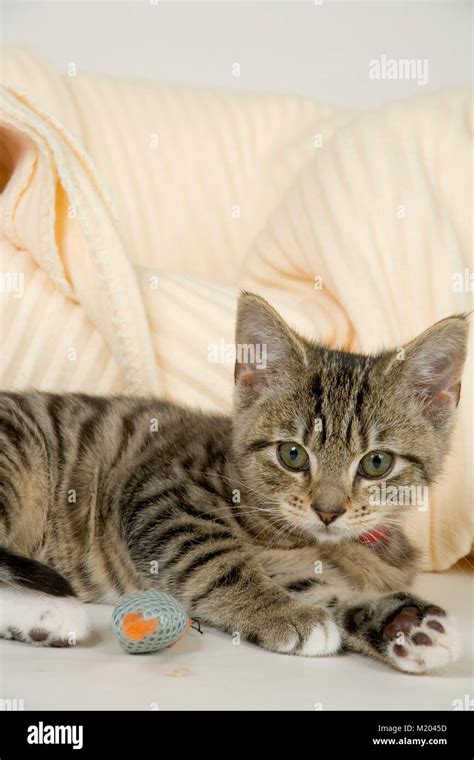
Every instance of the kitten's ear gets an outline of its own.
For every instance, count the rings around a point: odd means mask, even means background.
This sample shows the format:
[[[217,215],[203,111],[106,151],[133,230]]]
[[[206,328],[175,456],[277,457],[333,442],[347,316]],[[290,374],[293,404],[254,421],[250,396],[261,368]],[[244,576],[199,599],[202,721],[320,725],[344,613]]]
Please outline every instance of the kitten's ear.
[[[301,371],[306,362],[305,349],[297,336],[273,308],[261,297],[251,293],[243,292],[238,301],[235,342],[236,346],[235,383],[240,400],[245,404],[250,403],[267,391],[277,391],[290,385],[291,378]]]
[[[405,346],[402,355],[403,372],[409,384],[409,393],[414,395],[421,408],[422,414],[433,421],[448,421],[452,416],[460,399],[461,377],[466,356],[469,327],[467,315],[454,315],[435,324]]]

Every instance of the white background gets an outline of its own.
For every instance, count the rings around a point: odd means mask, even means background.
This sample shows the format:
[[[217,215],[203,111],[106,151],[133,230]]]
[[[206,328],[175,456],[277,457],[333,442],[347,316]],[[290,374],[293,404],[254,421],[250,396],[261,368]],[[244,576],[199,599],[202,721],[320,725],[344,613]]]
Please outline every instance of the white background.
[[[2,3],[3,42],[7,44],[27,44],[45,53],[64,72],[72,61],[81,70],[241,90],[305,95],[336,105],[366,107],[445,86],[461,86],[470,84],[472,60],[472,8],[470,3],[453,0],[446,2],[382,2],[338,2],[326,0],[320,6],[312,0],[246,2],[158,0],[91,2],[84,0],[79,2],[7,1]],[[371,81],[368,76],[368,61],[382,55],[400,58],[427,58],[429,62],[429,83],[423,88],[413,81]],[[240,63],[241,77],[232,76],[232,64]]]

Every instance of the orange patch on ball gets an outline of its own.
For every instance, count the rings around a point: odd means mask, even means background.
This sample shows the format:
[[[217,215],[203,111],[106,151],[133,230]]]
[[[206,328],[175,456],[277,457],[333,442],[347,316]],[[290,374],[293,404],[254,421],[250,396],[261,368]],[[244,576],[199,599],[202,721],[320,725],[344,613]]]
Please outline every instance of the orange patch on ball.
[[[124,616],[122,623],[122,630],[125,635],[134,641],[140,641],[148,635],[153,634],[157,629],[159,625],[159,621],[155,619],[144,620],[141,612],[130,612]]]

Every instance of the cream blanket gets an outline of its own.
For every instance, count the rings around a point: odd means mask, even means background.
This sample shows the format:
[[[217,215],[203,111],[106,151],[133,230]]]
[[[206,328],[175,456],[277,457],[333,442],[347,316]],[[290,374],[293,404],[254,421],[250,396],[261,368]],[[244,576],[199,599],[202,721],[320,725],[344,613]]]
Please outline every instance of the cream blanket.
[[[336,346],[367,351],[386,345],[398,345],[447,314],[471,309],[471,94],[454,90],[390,105],[369,113],[346,112],[302,98],[245,95],[114,79],[74,72],[61,76],[31,50],[4,50],[0,113],[1,387],[164,394],[168,398],[211,409],[230,409],[233,367],[230,362],[213,362],[213,352],[232,344],[235,303],[239,286],[254,290],[267,297],[298,330]],[[469,552],[472,542],[472,357],[470,353],[452,454],[426,511],[411,517],[411,532],[424,553],[426,568],[444,569]]]

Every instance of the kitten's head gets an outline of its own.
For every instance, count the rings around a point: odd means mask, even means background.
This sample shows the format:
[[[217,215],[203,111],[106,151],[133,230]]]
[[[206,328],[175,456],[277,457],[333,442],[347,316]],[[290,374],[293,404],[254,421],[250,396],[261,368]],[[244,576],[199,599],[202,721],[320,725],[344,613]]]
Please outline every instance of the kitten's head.
[[[242,293],[238,307],[236,337],[234,457],[247,497],[283,533],[289,528],[319,540],[338,541],[357,538],[380,525],[387,526],[410,506],[425,509],[428,485],[439,475],[460,394],[460,379],[466,352],[468,325],[465,315],[456,315],[440,321],[403,347],[369,356],[331,350],[304,339],[291,329],[268,303],[254,294]]]

